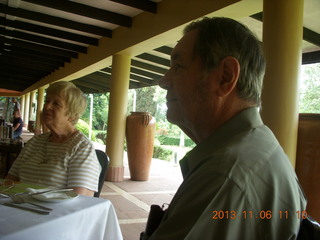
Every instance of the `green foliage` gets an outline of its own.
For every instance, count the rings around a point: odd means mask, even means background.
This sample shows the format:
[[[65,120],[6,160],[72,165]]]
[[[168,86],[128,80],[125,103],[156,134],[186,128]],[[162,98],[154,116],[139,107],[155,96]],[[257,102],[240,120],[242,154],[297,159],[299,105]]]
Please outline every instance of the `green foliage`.
[[[87,137],[89,137],[89,125],[84,121],[80,119],[79,119],[78,123],[76,125],[76,129],[77,129],[81,132]],[[96,137],[93,131],[92,133],[91,140],[94,141],[96,141]]]
[[[95,133],[97,140],[99,140],[103,143],[101,144],[106,144],[106,135],[107,135],[106,131],[102,130],[96,130]]]
[[[164,146],[156,145],[154,147],[153,158],[155,158],[167,161],[171,161],[171,159],[173,155],[173,150],[165,147]]]
[[[180,137],[174,136],[167,136],[163,135],[161,136],[157,136],[157,138],[159,141],[161,145],[178,146],[179,146],[180,142]],[[185,147],[194,147],[195,145],[195,143],[189,138],[185,138],[184,143]]]
[[[93,94],[93,106],[92,123],[93,129],[100,130],[105,130],[107,125],[108,118],[109,98],[110,93],[96,93],[98,94]],[[91,99],[90,98],[90,94],[86,95],[87,104],[87,108],[85,112],[81,118],[87,122],[89,122],[90,114],[90,103]]]
[[[96,138],[95,142],[97,142],[97,143],[105,145],[106,143],[100,139],[98,138]]]
[[[128,103],[128,113],[132,111],[133,111],[134,91],[136,92],[136,107],[135,111],[140,112],[148,112],[153,116],[155,116],[157,109],[157,104],[154,100],[155,95],[157,86],[153,86],[151,87],[146,87],[133,90],[130,90],[129,94]]]
[[[304,72],[303,73],[303,83],[300,89],[300,91],[299,112],[304,113],[320,113],[320,65],[319,63],[317,64],[312,64],[304,66],[303,67]]]

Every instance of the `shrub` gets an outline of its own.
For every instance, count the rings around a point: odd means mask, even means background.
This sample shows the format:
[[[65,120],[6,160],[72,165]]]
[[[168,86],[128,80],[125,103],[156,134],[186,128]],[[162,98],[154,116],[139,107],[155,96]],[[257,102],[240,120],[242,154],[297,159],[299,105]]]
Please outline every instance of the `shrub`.
[[[76,125],[76,129],[83,133],[86,137],[89,137],[89,125],[84,121],[80,119],[79,120]],[[92,141],[96,141],[96,137],[93,131],[92,132],[91,139]]]
[[[171,149],[163,147],[164,146],[155,145],[154,147],[153,158],[155,158],[167,161],[171,161],[173,155],[173,151]]]
[[[104,145],[105,143],[106,145],[106,138],[107,132],[104,130],[96,130],[95,133],[96,138],[102,141]]]
[[[179,146],[180,142],[180,137],[170,136],[160,135],[162,136],[157,136],[157,138],[159,141],[161,145]],[[184,142],[185,147],[194,147],[195,145],[195,143],[189,138],[185,138],[185,142]]]
[[[96,139],[95,143],[96,141],[97,143],[105,145],[105,144],[101,139],[97,138]]]

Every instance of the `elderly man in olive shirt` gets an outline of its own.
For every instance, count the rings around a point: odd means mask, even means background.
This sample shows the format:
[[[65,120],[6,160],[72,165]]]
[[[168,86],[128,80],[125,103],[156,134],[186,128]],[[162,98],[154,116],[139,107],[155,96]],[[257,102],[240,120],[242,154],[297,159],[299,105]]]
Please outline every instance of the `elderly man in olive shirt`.
[[[286,155],[270,129],[262,123],[259,113],[260,99],[265,66],[265,62],[259,41],[245,26],[233,20],[225,18],[206,18],[186,26],[184,35],[173,50],[171,56],[171,68],[158,84],[167,91],[168,120],[177,125],[198,145],[180,161],[184,180],[174,197],[158,228],[150,237],[145,235],[143,239],[160,240],[200,239],[257,240],[276,240],[295,239],[298,233],[301,219],[299,214],[306,209],[306,201],[294,171]]]

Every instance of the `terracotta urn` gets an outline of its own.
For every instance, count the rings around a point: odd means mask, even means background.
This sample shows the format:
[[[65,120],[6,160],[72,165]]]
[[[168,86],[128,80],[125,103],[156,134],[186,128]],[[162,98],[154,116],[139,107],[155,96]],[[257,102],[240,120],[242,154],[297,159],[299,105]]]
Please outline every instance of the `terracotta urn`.
[[[138,181],[147,181],[149,177],[150,167],[153,154],[155,134],[155,120],[150,113],[146,112],[132,112],[128,117],[127,115],[126,127],[126,131],[127,151],[129,168],[130,172],[131,180]]]

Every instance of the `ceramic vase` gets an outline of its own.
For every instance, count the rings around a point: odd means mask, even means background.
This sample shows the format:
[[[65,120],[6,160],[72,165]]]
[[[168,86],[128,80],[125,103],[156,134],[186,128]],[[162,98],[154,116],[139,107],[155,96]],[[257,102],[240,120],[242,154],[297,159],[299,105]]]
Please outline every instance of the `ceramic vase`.
[[[149,113],[145,112],[133,112],[127,117],[126,126],[126,133],[127,151],[129,168],[130,172],[131,180],[138,181],[147,181],[149,177],[150,167],[153,154],[155,134],[155,119]]]

